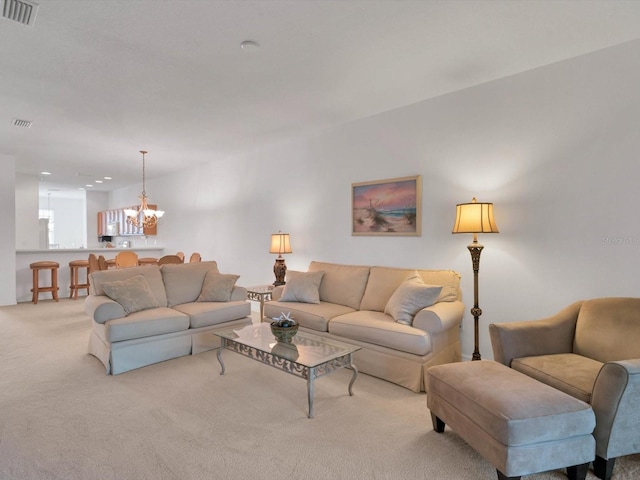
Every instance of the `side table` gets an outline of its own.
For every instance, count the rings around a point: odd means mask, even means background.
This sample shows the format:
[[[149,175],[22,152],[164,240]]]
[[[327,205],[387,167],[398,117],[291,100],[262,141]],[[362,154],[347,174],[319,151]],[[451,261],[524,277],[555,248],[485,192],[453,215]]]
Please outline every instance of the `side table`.
[[[272,291],[275,287],[271,284],[264,284],[266,285],[261,285],[246,287],[247,291],[247,298],[252,301],[258,301],[260,304],[260,322],[264,322],[264,303],[271,300]]]

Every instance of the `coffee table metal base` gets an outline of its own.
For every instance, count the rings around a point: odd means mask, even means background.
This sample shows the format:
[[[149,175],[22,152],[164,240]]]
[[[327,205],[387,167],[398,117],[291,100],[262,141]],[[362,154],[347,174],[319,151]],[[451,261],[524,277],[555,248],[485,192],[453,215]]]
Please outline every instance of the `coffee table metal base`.
[[[217,358],[221,366],[221,375],[225,374],[225,367],[222,357],[222,352],[226,349],[231,350],[244,356],[258,361],[300,378],[306,379],[307,383],[308,405],[308,418],[313,418],[313,409],[314,383],[315,379],[329,374],[346,367],[354,372],[348,386],[348,392],[351,397],[353,394],[352,388],[358,374],[357,368],[353,363],[352,353],[336,358],[320,364],[314,367],[307,367],[285,358],[276,356],[271,354],[237,342],[226,338],[221,338],[221,346],[217,352]]]

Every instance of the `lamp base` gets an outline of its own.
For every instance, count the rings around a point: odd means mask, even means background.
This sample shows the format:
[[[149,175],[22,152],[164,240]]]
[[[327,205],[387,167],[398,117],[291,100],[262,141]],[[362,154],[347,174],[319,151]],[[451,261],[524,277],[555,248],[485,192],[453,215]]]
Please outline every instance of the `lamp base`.
[[[274,266],[274,272],[276,279],[273,285],[276,286],[285,285],[285,277],[287,268],[285,262],[284,258],[280,257],[276,259]]]

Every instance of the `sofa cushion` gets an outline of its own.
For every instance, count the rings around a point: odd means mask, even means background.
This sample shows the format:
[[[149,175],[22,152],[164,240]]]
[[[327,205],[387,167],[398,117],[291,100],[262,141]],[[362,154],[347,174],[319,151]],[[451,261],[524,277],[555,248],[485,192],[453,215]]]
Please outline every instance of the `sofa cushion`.
[[[412,325],[413,319],[417,312],[426,307],[433,305],[437,299],[442,289],[440,286],[425,285],[420,276],[416,275],[404,281],[396,290],[388,301],[384,312],[392,317],[397,322],[406,325]]]
[[[620,298],[612,297],[586,300],[582,304],[577,318],[573,349],[573,353],[591,358],[604,363],[612,361],[640,358],[640,342],[628,340],[632,338],[640,338],[640,298]]]
[[[319,292],[321,301],[342,305],[355,309],[359,309],[360,305],[367,283],[370,268],[367,266],[356,266],[336,264],[312,261],[308,269],[311,272],[325,271],[320,287]]]
[[[459,290],[460,277],[457,272],[449,270],[420,270],[389,267],[373,266],[370,270],[370,274],[362,300],[360,307],[361,310],[371,310],[383,312],[387,303],[391,296],[402,282],[417,273],[423,280],[425,284],[434,285],[441,285],[443,288],[436,302],[449,302],[454,301],[460,298],[460,288]]]
[[[205,276],[200,294],[197,299],[198,302],[229,302],[231,299],[233,289],[240,275],[226,274],[222,274],[213,270],[209,270]]]
[[[196,302],[177,305],[172,308],[189,316],[191,328],[197,328],[219,324],[247,317],[251,315],[251,308],[249,302],[243,301],[232,301],[228,302]]]
[[[352,339],[422,356],[432,352],[432,347],[430,336],[427,332],[395,322],[393,318],[381,312],[365,311],[358,311],[334,317],[329,324],[329,333],[348,339]]]
[[[287,271],[287,282],[284,287],[282,295],[279,300],[282,302],[298,302],[320,304],[319,289],[325,271],[307,272]]]
[[[353,312],[355,309],[346,306],[324,302],[320,302],[320,304],[313,304],[297,302],[289,302],[272,301],[264,303],[264,313],[267,318],[277,318],[283,313],[291,313],[291,317],[303,327],[318,331],[328,332],[328,322],[334,317],[348,313]]]
[[[166,264],[161,267],[161,272],[166,291],[167,299],[167,303],[169,307],[180,304],[188,303],[196,301],[202,290],[204,279],[208,271],[212,270],[218,272],[217,263],[213,261],[182,264]]]
[[[107,321],[105,324],[100,324],[94,323],[94,328],[103,339],[108,342],[115,342],[146,337],[187,330],[189,327],[189,317],[186,315],[173,309],[165,307],[136,312],[126,317]]]
[[[516,370],[590,404],[592,391],[596,378],[604,363],[592,359],[571,353],[565,354],[544,355],[518,358],[512,360],[511,367]]]
[[[160,269],[157,265],[148,265],[146,266],[132,267],[120,269],[116,269],[97,271],[90,274],[90,293],[93,295],[105,295],[104,290],[101,285],[106,282],[111,282],[126,279],[138,275],[143,275],[147,281],[160,306],[167,306],[167,298],[164,284]]]
[[[126,315],[139,311],[161,306],[149,286],[148,283],[143,275],[136,275],[126,279],[103,283],[102,288],[107,296],[122,306]]]

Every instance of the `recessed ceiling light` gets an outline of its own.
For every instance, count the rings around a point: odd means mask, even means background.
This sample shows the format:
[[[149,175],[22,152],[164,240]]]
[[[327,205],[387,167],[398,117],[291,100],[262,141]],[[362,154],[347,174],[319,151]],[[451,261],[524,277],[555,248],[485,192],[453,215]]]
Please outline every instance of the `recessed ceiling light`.
[[[106,180],[110,180],[113,178],[111,177],[105,176],[104,179]]]
[[[104,182],[101,180],[95,180],[95,183],[101,184]]]
[[[83,187],[78,187],[78,190],[84,191],[86,189]]]
[[[259,43],[255,41],[247,40],[243,41],[240,45],[243,50],[248,51],[254,51],[258,49],[259,47]]]
[[[51,172],[43,171],[41,172],[40,173],[40,174],[45,175],[51,175]]]
[[[84,186],[88,187],[92,187],[95,185],[91,184],[87,184]]]

